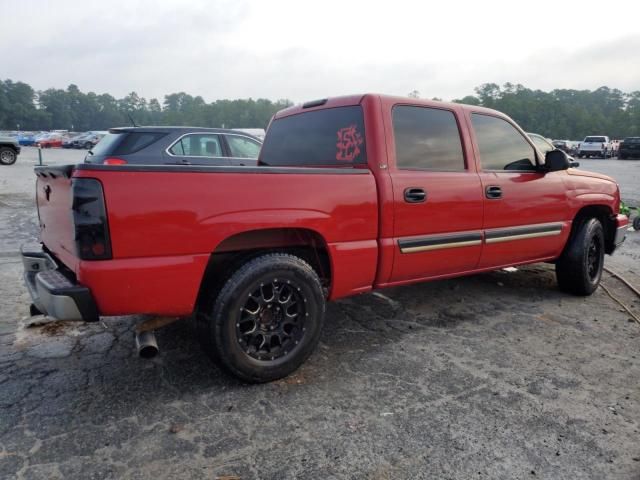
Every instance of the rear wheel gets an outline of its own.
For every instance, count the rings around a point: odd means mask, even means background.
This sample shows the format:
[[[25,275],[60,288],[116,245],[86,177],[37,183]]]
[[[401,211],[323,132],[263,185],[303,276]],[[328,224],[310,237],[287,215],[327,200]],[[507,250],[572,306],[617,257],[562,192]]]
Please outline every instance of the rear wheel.
[[[300,258],[287,254],[267,254],[252,259],[233,273],[220,291],[207,318],[209,342],[209,353],[232,373],[243,380],[254,383],[265,382],[281,378],[295,371],[311,354],[319,341],[325,310],[325,301],[320,281],[315,271]]]
[[[8,147],[0,147],[0,164],[7,165],[11,165],[15,163],[17,159],[17,154],[12,148]]]
[[[604,231],[601,222],[593,217],[585,220],[579,225],[562,255],[556,263],[556,275],[560,289],[572,294],[584,296],[591,295],[598,287],[602,273],[604,261]]]

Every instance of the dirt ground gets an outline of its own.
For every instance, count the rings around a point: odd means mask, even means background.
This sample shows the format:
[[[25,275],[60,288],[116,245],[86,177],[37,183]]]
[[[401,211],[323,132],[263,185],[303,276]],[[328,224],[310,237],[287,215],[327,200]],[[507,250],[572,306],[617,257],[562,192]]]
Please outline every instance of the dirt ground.
[[[552,266],[546,264],[388,290],[347,299],[330,305],[321,344],[309,361],[290,378],[264,385],[244,385],[217,368],[202,352],[186,320],[158,331],[161,355],[152,360],[139,360],[134,351],[133,328],[138,318],[113,316],[95,324],[57,323],[27,328],[29,299],[21,279],[22,268],[17,252],[21,243],[34,239],[37,224],[33,204],[34,149],[27,148],[14,167],[0,167],[0,479],[154,479],[158,478],[327,479],[499,479],[640,479],[640,325],[601,289],[589,298],[570,297],[557,290]],[[581,167],[612,173],[620,180],[624,198],[637,205],[640,194],[640,161],[584,160]],[[606,262],[640,288],[640,232],[630,232],[623,247]],[[639,316],[640,300],[607,274],[602,282]],[[84,152],[45,151],[45,162],[80,161]]]

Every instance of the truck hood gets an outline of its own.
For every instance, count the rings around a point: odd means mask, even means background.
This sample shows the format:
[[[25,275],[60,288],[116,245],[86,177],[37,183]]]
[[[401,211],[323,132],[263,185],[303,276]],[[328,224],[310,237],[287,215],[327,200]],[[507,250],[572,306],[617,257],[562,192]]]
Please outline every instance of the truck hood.
[[[587,171],[574,168],[571,168],[566,171],[570,175],[587,177],[596,178],[609,181],[614,183],[618,183],[611,177],[603,174]]]

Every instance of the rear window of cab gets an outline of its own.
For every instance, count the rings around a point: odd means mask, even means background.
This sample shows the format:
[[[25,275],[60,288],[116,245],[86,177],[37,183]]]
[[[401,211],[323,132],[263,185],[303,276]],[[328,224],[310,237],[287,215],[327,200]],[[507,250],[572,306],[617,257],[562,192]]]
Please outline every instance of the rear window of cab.
[[[260,154],[259,164],[269,166],[308,166],[331,167],[347,167],[367,163],[363,114],[361,106],[348,106],[309,111],[274,120],[271,124]]]

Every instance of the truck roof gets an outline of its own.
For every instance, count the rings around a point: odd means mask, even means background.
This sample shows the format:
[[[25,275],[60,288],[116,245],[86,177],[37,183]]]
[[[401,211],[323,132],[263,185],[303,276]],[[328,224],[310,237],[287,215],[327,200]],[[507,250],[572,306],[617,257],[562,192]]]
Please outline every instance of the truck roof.
[[[501,116],[506,116],[498,111],[484,107],[457,103],[389,95],[372,93],[360,94],[333,97],[309,101],[304,103],[292,106],[279,111],[274,115],[274,119],[281,118],[300,113],[304,111],[310,110],[348,106],[352,106],[361,104],[365,97],[375,97],[379,98],[383,101],[390,101],[396,103],[409,103],[413,105],[422,105],[432,107],[442,107],[470,109],[477,112],[483,112]]]

